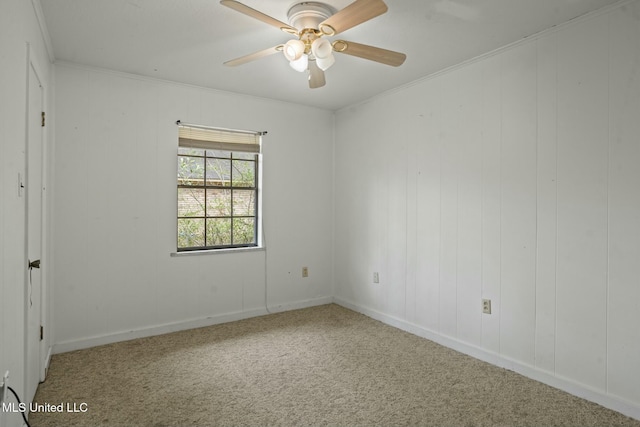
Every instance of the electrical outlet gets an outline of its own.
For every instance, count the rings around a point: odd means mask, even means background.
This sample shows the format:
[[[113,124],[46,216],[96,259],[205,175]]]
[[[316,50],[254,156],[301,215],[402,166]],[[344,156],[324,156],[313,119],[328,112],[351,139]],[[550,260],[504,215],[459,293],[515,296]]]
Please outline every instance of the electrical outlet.
[[[482,312],[485,314],[491,314],[491,300],[489,299],[483,299],[482,302]]]
[[[308,267],[304,266],[306,267],[302,267],[302,277],[308,277],[309,273],[308,271]]]
[[[378,272],[374,272],[373,275],[373,283],[379,283],[379,274]]]

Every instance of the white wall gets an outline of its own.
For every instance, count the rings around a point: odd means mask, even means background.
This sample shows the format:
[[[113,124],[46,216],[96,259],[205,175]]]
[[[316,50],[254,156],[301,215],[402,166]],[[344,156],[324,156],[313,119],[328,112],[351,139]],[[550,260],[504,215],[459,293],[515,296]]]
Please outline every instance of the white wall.
[[[332,294],[332,114],[328,111],[64,64],[56,66],[55,194],[53,223],[54,281],[53,305],[55,352],[97,344],[265,313],[265,277],[271,311],[329,302]],[[176,162],[178,121],[219,127],[269,131],[263,139],[264,226],[267,251],[171,257],[176,248]],[[309,266],[309,277],[302,279],[301,267]]]
[[[364,103],[344,109],[336,115],[335,276],[337,300],[386,321],[553,384],[640,418],[640,187],[640,2],[635,1],[581,20]],[[491,298],[493,314],[481,314],[481,298]],[[380,273],[380,284],[371,283],[374,270]]]
[[[31,58],[39,64],[41,76],[48,87],[50,66],[34,9],[30,1],[20,0],[1,0],[0,5],[0,227],[0,377],[9,369],[10,373],[9,383],[20,395],[24,396],[24,329],[26,303],[25,282],[26,263],[25,254],[25,197],[18,197],[18,174],[25,176],[26,109],[27,79],[27,42],[30,46]],[[8,425],[21,425],[21,416],[0,414]]]

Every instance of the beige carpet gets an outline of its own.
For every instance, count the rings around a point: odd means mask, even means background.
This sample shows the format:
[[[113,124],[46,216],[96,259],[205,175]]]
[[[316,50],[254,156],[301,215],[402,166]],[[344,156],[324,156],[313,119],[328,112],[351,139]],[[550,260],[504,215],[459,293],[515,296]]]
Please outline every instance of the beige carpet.
[[[69,413],[33,413],[30,420],[33,426],[406,426],[640,426],[640,422],[506,370],[490,365],[335,305],[327,305],[160,336],[146,338],[57,355],[52,360],[47,381],[39,386],[36,396],[37,403],[86,405],[87,412]]]

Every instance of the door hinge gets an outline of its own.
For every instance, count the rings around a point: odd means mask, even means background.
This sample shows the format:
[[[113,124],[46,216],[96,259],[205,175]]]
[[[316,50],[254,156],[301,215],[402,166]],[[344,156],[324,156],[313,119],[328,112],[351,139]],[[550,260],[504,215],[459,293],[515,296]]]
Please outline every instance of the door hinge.
[[[44,334],[44,328],[41,324],[40,329],[40,340],[43,340]]]
[[[45,114],[44,110],[41,114],[41,126],[44,127],[45,127]]]

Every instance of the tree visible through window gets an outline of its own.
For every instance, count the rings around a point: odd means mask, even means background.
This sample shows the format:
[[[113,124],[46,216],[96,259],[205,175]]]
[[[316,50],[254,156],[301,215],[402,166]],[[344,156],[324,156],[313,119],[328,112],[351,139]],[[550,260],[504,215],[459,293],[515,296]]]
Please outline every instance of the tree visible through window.
[[[237,150],[214,149],[221,146],[235,148],[229,144],[203,144],[196,140],[181,136],[177,159],[178,203],[177,232],[178,251],[257,246],[258,218],[258,153],[241,151],[245,148],[240,143]]]

